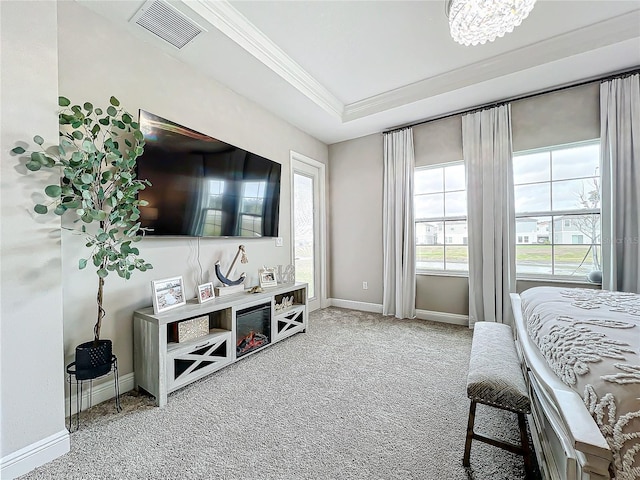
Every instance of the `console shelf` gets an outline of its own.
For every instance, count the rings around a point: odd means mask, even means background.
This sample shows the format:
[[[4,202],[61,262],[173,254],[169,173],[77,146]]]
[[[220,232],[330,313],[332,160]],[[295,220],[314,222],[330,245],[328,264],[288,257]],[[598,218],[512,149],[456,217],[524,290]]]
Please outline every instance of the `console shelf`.
[[[268,288],[257,294],[240,293],[216,298],[200,305],[195,299],[188,301],[186,306],[155,315],[151,306],[134,312],[134,353],[135,385],[155,396],[157,406],[166,406],[168,394],[192,382],[296,333],[306,331],[308,319],[307,296],[307,283],[297,283]],[[270,343],[240,357],[236,356],[237,337],[236,314],[258,306],[270,313]],[[209,334],[184,342],[175,342],[172,333],[179,322],[208,315],[209,321]],[[275,306],[287,297],[294,297],[294,305],[276,312]]]

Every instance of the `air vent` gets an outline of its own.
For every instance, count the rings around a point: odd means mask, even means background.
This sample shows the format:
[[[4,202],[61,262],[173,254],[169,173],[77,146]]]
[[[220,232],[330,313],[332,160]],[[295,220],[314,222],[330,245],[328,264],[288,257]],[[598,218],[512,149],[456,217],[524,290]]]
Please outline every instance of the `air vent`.
[[[168,3],[160,0],[148,0],[133,17],[130,21],[138,25],[169,43],[178,49],[182,48],[192,41],[205,30]]]

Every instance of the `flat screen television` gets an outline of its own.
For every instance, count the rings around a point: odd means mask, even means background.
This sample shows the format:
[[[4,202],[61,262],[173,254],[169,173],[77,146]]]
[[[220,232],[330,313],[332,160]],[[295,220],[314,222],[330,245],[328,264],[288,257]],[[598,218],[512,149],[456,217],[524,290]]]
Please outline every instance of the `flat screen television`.
[[[149,180],[153,185],[139,192],[139,199],[146,200],[149,204],[141,209],[141,226],[147,229],[147,235],[168,236],[218,237],[278,237],[281,165],[275,162],[172,122],[140,109],[140,127],[145,139],[144,153],[137,159],[137,178]]]

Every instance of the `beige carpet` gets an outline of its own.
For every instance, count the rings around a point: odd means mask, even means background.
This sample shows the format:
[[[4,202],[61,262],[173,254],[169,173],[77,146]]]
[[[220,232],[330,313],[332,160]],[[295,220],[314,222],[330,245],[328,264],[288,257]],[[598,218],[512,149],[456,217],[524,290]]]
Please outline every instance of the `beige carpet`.
[[[131,392],[123,396],[123,411],[116,414],[112,400],[81,414],[81,429],[71,435],[71,452],[21,478],[29,479],[418,479],[524,479],[521,457],[475,441],[472,449],[470,470],[461,465],[469,402],[465,394],[466,376],[472,333],[467,328],[416,320],[396,320],[381,315],[335,308],[312,313],[308,330],[242,360],[170,395],[166,408],[153,408],[151,398]],[[478,431],[518,441],[516,415],[479,405],[476,424]]]

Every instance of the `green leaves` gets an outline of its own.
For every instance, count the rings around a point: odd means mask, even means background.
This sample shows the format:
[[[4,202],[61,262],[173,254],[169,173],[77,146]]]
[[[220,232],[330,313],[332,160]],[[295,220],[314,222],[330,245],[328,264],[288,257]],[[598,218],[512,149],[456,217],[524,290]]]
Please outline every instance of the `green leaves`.
[[[25,164],[26,168],[31,171],[36,171],[40,170],[42,166],[39,162],[30,161]]]
[[[47,196],[54,198],[58,198],[62,192],[62,188],[58,185],[50,185],[45,188],[45,192]]]
[[[90,102],[72,104],[68,98],[60,96],[58,102],[61,109],[58,115],[60,130],[59,143],[54,150],[44,148],[44,138],[37,134],[31,138],[38,151],[31,152],[27,143],[15,147],[10,151],[15,155],[27,155],[25,166],[30,171],[60,167],[60,183],[45,186],[44,193],[51,201],[50,205],[37,203],[33,210],[39,214],[47,214],[51,208],[55,214],[60,216],[69,212],[76,216],[74,228],[85,237],[85,244],[91,254],[78,260],[78,269],[85,269],[90,259],[99,277],[104,278],[111,272],[116,272],[120,277],[128,279],[135,270],[145,271],[151,269],[152,265],[139,258],[139,249],[132,246],[133,242],[139,242],[145,232],[139,224],[140,212],[138,205],[146,206],[147,202],[137,200],[137,193],[150,183],[136,178],[136,158],[143,153],[144,141],[139,125],[129,113],[123,110],[118,99],[111,96],[107,108],[96,107]]]
[[[34,207],[34,211],[39,214],[45,214],[48,212],[48,208],[44,205],[40,204],[36,204]]]

